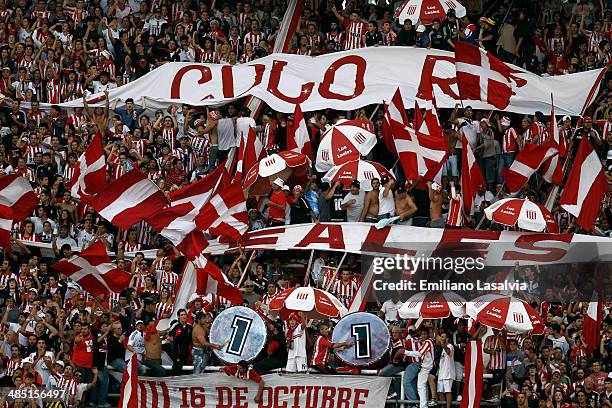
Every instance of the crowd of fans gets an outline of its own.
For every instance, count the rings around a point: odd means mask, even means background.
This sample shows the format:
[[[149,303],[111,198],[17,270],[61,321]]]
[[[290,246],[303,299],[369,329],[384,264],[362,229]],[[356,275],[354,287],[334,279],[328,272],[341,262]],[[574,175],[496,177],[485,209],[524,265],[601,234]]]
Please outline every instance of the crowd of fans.
[[[245,128],[253,124],[250,111],[236,102],[214,110],[182,105],[156,111],[144,110],[130,99],[124,107],[60,109],[57,104],[116,87],[141,77],[165,62],[180,61],[239,64],[270,54],[285,9],[283,1],[218,2],[214,1],[24,1],[0,0],[0,124],[0,175],[17,173],[28,179],[41,199],[33,216],[13,227],[13,253],[5,252],[0,269],[0,384],[6,387],[64,389],[69,403],[109,406],[108,392],[119,392],[111,371],[122,372],[133,352],[139,356],[139,372],[153,377],[181,373],[187,364],[198,374],[208,365],[221,364],[210,351],[219,346],[208,341],[211,321],[227,304],[211,294],[191,299],[167,333],[154,330],[155,320],[170,316],[185,257],[145,223],[120,231],[74,197],[66,185],[74,173],[76,161],[97,131],[104,136],[109,182],[135,168],[143,171],[166,193],[200,179],[223,162]],[[524,117],[502,112],[476,111],[466,107],[440,113],[450,152],[441,183],[414,184],[403,179],[401,169],[381,140],[367,158],[393,169],[396,177],[373,180],[367,191],[356,181],[349,185],[321,183],[321,174],[312,173],[306,181],[274,182],[269,199],[249,204],[250,230],[288,223],[378,221],[396,213],[397,223],[416,226],[502,228],[482,220],[484,207],[506,196],[501,169],[509,166],[525,143],[540,143],[548,139],[547,117],[539,113]],[[558,75],[601,67],[610,61],[611,13],[606,2],[508,2],[468,1],[466,18],[458,18],[450,11],[445,19],[426,27],[417,21],[395,21],[392,16],[399,3],[340,2],[307,0],[290,52],[311,56],[348,49],[373,46],[413,46],[452,50],[455,41],[469,41],[540,75]],[[544,291],[530,294],[548,324],[545,336],[496,333],[485,342],[488,371],[495,375],[486,388],[486,398],[500,397],[505,406],[611,406],[612,384],[606,373],[612,371],[612,323],[606,308],[601,347],[587,354],[581,332],[587,304]],[[381,376],[405,372],[403,397],[395,380],[389,394],[426,403],[437,395],[448,405],[461,396],[465,343],[470,337],[464,321],[425,322],[422,330],[411,327],[396,315],[403,299],[393,297],[370,308],[388,323],[394,344]],[[333,322],[308,323],[304,316],[292,315],[286,323],[271,320],[269,342],[263,353],[268,363],[226,368],[227,375],[240,375],[255,380],[273,367],[302,372],[307,366],[324,373],[338,372],[331,350],[351,345],[330,343]],[[51,266],[83,249],[100,239],[116,254],[116,264],[134,276],[125,291],[95,298]],[[303,253],[282,253],[259,252],[241,284],[245,305],[262,311],[276,293],[303,282],[303,268],[288,268],[287,263],[304,258]],[[571,162],[581,138],[589,137],[606,166],[612,163],[608,148],[612,118],[608,105],[612,81],[606,78],[589,118],[564,117],[559,125],[565,150],[562,160]],[[332,282],[324,267],[339,264],[333,256],[320,252],[312,264],[312,284],[328,289],[348,305],[359,284],[359,258],[349,255]],[[457,213],[462,133],[475,150],[486,184],[479,189],[472,214]],[[314,151],[324,131],[339,119],[372,117],[379,138],[384,112],[369,107],[348,113],[325,110],[306,114]],[[268,152],[286,150],[286,131],[293,117],[266,109],[254,122]],[[239,282],[249,254],[213,258],[234,284]],[[550,187],[536,174],[517,196],[543,203]],[[609,236],[612,213],[610,196],[606,196],[595,232]],[[555,206],[554,211],[563,232],[578,231],[569,215]],[[54,256],[44,256],[30,242],[50,243]],[[414,355],[420,341],[432,344],[430,355]],[[144,258],[143,249],[158,249],[155,259]],[[431,368],[429,375],[416,380],[421,367]],[[576,290],[576,282],[567,281],[567,291]],[[516,278],[532,280],[532,271]],[[40,103],[51,104],[50,110],[41,109]],[[164,358],[173,368],[163,369]]]

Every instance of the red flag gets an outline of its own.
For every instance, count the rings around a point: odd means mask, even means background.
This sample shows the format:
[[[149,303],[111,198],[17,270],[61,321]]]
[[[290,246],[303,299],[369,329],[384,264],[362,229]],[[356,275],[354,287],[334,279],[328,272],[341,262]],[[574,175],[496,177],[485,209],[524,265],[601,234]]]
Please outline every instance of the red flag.
[[[549,140],[540,145],[530,144],[526,144],[522,150],[518,154],[512,165],[508,168],[504,168],[502,172],[506,186],[508,187],[511,193],[518,192],[524,184],[528,182],[531,176],[548,160],[552,157],[556,156],[559,152],[557,144],[553,140]]]
[[[75,166],[75,170],[72,179],[68,181],[66,187],[71,190],[71,195],[86,203],[91,204],[94,194],[100,191],[106,184],[106,162],[102,140],[102,136],[98,133],[96,133],[87,149],[80,156]]]
[[[138,408],[138,364],[137,355],[135,352],[128,362],[124,371],[122,379],[122,383],[119,402],[118,403],[118,408]]]
[[[576,223],[587,231],[590,231],[598,216],[601,210],[601,201],[608,189],[608,183],[600,161],[590,142],[587,137],[583,137],[577,153],[571,170],[565,186],[560,197],[560,205],[569,213],[577,217]]]
[[[241,137],[238,155],[238,160],[236,168],[236,173],[233,182],[242,181],[242,175],[251,168],[254,164],[262,159],[266,156],[266,152],[262,143],[256,134],[255,128],[249,127],[247,138]]]
[[[404,107],[399,88],[398,88],[395,93],[389,104],[383,103],[386,114],[384,118],[381,131],[383,139],[388,151],[397,156],[397,151],[395,145],[394,133],[397,128],[403,128],[404,126],[408,126],[409,122]]]
[[[597,290],[594,289],[584,321],[583,330],[583,337],[587,347],[586,354],[591,354],[595,349],[599,348],[601,337],[601,328],[603,317],[603,302],[599,301],[599,294]]]
[[[404,106],[400,96],[395,96],[393,103],[393,110],[385,104],[386,121],[391,130],[395,147],[399,157],[406,179],[411,180],[416,180],[421,177],[426,180],[431,180],[438,172],[447,157],[446,143],[442,133],[433,134],[427,126],[423,127],[422,132],[416,131],[408,126],[406,122],[400,122],[396,119],[406,119]],[[418,103],[415,108],[419,110]],[[399,95],[399,88],[396,94]],[[400,112],[404,112],[403,116]],[[419,121],[419,125],[423,124]]]
[[[127,229],[162,208],[166,207],[168,203],[163,193],[154,182],[150,180],[139,170],[132,170],[115,181],[105,186],[93,199],[93,207],[98,213],[113,224],[121,228]]]
[[[198,255],[209,245],[205,237],[203,231],[196,229],[195,218],[201,209],[215,192],[226,187],[229,182],[227,173],[224,166],[219,166],[205,177],[197,182],[188,185],[170,194],[171,205],[147,218],[147,222],[164,237],[168,239],[189,259],[193,259]]]
[[[482,342],[477,340],[473,340],[468,342],[466,349],[465,360],[465,366],[464,370],[465,374],[464,387],[460,408],[476,408],[480,407],[483,385],[483,357]]]
[[[248,220],[246,203],[242,186],[238,183],[234,183],[228,188],[214,195],[201,209],[195,219],[196,227],[202,231],[206,231],[210,234],[216,236],[220,236],[220,241],[229,242],[235,242],[248,230]]]
[[[463,198],[464,207],[467,214],[471,214],[475,196],[480,186],[485,184],[481,171],[477,163],[471,147],[464,134],[462,132],[462,144],[464,147],[462,150],[462,159],[461,190]]]
[[[554,111],[554,101],[552,93],[551,95],[551,116],[549,128],[549,134],[559,150],[559,154],[556,155],[547,160],[543,165],[542,170],[542,176],[545,181],[559,186],[563,180],[563,171],[559,159],[562,154],[564,149],[561,148],[561,140]]]
[[[288,150],[303,154],[312,160],[313,158],[311,143],[308,128],[299,104],[296,104],[295,107],[293,125],[294,123],[293,129],[288,129],[287,140],[287,150]]]
[[[462,100],[480,100],[488,103],[501,110],[505,109],[510,104],[510,99],[514,94],[513,87],[523,87],[528,81],[513,75],[520,72],[501,61],[488,52],[466,42],[458,41],[455,45],[455,62],[458,90]]]
[[[114,292],[118,293],[128,287],[131,277],[130,273],[118,268],[111,260],[107,253],[105,244],[101,241],[96,241],[78,255],[76,255],[67,260],[63,260],[53,265],[53,268],[69,277],[86,290],[95,296],[105,293]]]
[[[210,262],[203,256],[199,256],[194,262],[196,269],[196,292],[199,294],[205,294],[209,293],[218,295],[230,301],[234,305],[243,303],[243,298],[237,286],[232,284],[221,271],[214,262]]]
[[[33,190],[27,179],[17,174],[0,177],[0,205],[7,207],[10,211],[3,216],[9,216],[16,221],[20,221],[30,216],[33,210],[37,207],[39,199],[37,194]]]

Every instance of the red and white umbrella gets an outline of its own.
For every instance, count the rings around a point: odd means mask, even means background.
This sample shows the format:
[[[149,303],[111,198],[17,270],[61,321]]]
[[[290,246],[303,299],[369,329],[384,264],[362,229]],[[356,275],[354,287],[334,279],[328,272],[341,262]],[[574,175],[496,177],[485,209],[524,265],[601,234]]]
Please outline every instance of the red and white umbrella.
[[[509,332],[514,333],[521,333],[531,331],[535,334],[542,334],[544,331],[544,325],[539,314],[526,302],[515,297],[498,294],[486,294],[466,303],[466,311],[468,316],[485,325],[500,330],[504,328]]]
[[[354,120],[340,120],[322,135],[316,158],[316,170],[322,172],[330,170],[333,167],[353,160],[357,160],[369,153],[376,144],[377,140],[372,122],[368,120],[358,119]]]
[[[449,9],[454,9],[457,17],[464,17],[466,14],[466,8],[456,0],[407,0],[395,10],[394,18],[398,20],[401,25],[406,19],[410,19],[415,26],[418,22],[427,25],[432,23],[434,19],[438,19],[443,22]]]
[[[361,188],[366,191],[370,191],[372,189],[370,183],[372,179],[377,178],[380,180],[384,175],[394,179],[393,174],[384,167],[378,163],[362,160],[354,160],[337,166],[335,166],[331,169],[322,177],[322,181],[331,183],[339,181],[347,188],[353,180],[358,180],[361,184]]]
[[[309,318],[315,319],[334,318],[342,317],[348,313],[346,307],[333,295],[323,290],[310,287],[299,287],[287,289],[273,298],[269,305],[269,311],[275,315],[280,315],[280,317],[286,319],[291,311],[301,311]]]
[[[507,198],[495,202],[484,210],[485,214],[488,219],[503,225],[511,226],[515,225],[525,230],[539,232],[546,230],[551,233],[559,233],[559,227],[556,221],[550,212],[543,206],[525,199],[515,198]]]
[[[419,318],[428,319],[448,318],[451,314],[456,317],[464,317],[466,314],[465,306],[466,302],[464,298],[453,292],[420,292],[409,298],[398,311],[399,316],[403,319],[417,319]]]
[[[281,178],[286,181],[292,175],[300,176],[306,173],[310,164],[309,158],[303,154],[290,151],[284,151],[270,155],[266,157],[249,169],[245,177],[243,185],[244,189],[248,191],[251,196],[263,195],[269,193],[271,184],[276,178]]]

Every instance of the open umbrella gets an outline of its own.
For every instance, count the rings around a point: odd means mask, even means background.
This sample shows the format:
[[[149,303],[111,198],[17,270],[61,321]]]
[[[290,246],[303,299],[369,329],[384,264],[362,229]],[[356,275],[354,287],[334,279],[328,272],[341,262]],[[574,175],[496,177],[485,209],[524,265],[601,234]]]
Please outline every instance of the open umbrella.
[[[392,173],[383,166],[378,163],[364,160],[353,160],[334,167],[327,172],[322,178],[322,182],[328,182],[332,183],[338,181],[343,183],[347,188],[353,180],[358,180],[361,184],[361,188],[365,191],[369,191],[372,189],[370,183],[372,179],[377,178],[380,180],[383,176],[394,178]]]
[[[494,203],[484,210],[485,215],[488,219],[503,225],[512,226],[516,225],[520,228],[530,231],[541,232],[545,230],[551,233],[559,233],[559,227],[551,213],[543,206],[525,199],[515,198],[505,198]]]
[[[349,312],[342,303],[335,297],[331,294],[323,290],[310,287],[298,287],[288,289],[282,292],[273,298],[269,305],[269,311],[274,315],[280,315],[280,317],[286,319],[289,313],[293,311],[302,311],[309,318],[315,319],[334,318],[342,317]]]
[[[539,315],[529,304],[522,300],[511,296],[496,294],[486,294],[466,303],[466,311],[468,316],[485,325],[497,329],[501,329],[505,328],[508,332],[517,333],[521,333],[531,331],[535,334],[542,334],[544,331],[544,325]]]
[[[250,168],[245,177],[243,185],[244,189],[249,191],[249,195],[254,196],[267,194],[270,190],[270,184],[277,178],[281,178],[286,181],[292,175],[302,176],[307,172],[310,162],[307,156],[303,154],[290,151],[284,151],[267,156]]]
[[[465,306],[466,300],[454,292],[421,292],[414,295],[407,300],[398,311],[399,316],[403,319],[416,319],[420,318],[427,319],[436,319],[449,317],[451,313],[454,317],[462,317],[466,315]]]
[[[358,119],[354,120],[343,120],[339,121],[325,132],[321,137],[321,141],[317,153],[315,168],[321,172],[330,170],[334,166],[339,165],[349,161],[360,159],[361,155],[366,156],[376,144],[377,140],[372,122],[368,120]]]
[[[454,9],[457,17],[462,17],[466,15],[466,8],[456,0],[406,0],[396,10],[394,16],[402,25],[406,19],[410,19],[415,26],[418,22],[427,25],[432,23],[435,18],[443,22],[449,9]]]

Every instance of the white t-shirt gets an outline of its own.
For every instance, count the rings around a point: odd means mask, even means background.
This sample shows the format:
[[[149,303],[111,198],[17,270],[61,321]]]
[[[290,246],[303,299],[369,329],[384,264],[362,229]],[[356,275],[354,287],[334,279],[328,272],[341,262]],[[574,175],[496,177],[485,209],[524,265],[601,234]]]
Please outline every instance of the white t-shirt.
[[[231,118],[223,118],[218,121],[217,125],[218,143],[218,148],[220,151],[224,151],[236,146],[236,134],[233,121]]]
[[[466,138],[473,150],[476,146],[478,137],[477,136],[480,131],[480,126],[479,121],[472,120],[465,118],[460,118],[459,121],[460,131]],[[457,141],[456,147],[461,148],[462,144],[461,139]]]
[[[34,367],[37,372],[41,375],[42,382],[42,386],[45,387],[47,386],[49,379],[51,375],[51,370],[44,361],[45,360],[41,358]],[[47,351],[44,356],[51,358],[52,362],[54,362],[54,353],[51,351]],[[36,360],[36,352],[31,353],[29,357],[34,360]]]
[[[449,343],[447,347],[449,347],[452,352],[448,353],[443,349],[441,354],[438,372],[438,379],[440,380],[455,379],[455,373],[454,350],[454,346]]]
[[[306,335],[304,329],[299,323],[294,330],[292,335],[293,341],[292,348],[288,349],[288,358],[293,358],[300,357],[307,358],[306,349]]]
[[[482,196],[477,193],[474,199],[474,204],[472,209],[473,213],[477,208],[479,213],[480,212],[479,208],[483,201],[487,201],[491,203],[493,202],[494,196],[491,192],[487,190],[483,196]]]
[[[145,351],[144,338],[144,334],[136,330],[131,333],[128,339],[128,346],[133,347],[137,354],[138,360],[141,360]],[[132,357],[133,353],[126,348],[125,359],[127,361]]]
[[[385,315],[385,321],[389,322],[391,321],[395,321],[398,319],[397,312],[402,306],[403,302],[399,301],[395,303],[390,299],[389,299],[382,304],[381,310]]]
[[[390,215],[394,215],[395,205],[393,190],[389,190],[387,197],[383,196],[385,189],[381,187],[379,193],[379,209],[378,214],[381,215],[389,213]]]
[[[345,204],[354,199],[356,200],[356,203],[350,205],[346,208],[347,218],[347,222],[358,222],[361,213],[364,206],[365,194],[361,189],[359,194],[355,195],[350,192],[343,198],[341,204]]]
[[[236,135],[235,146],[238,148],[243,137],[246,141],[247,136],[248,138],[249,128],[251,127],[256,128],[256,123],[254,119],[250,117],[240,117],[236,119]]]

